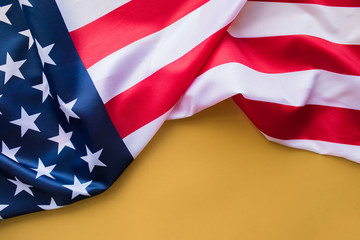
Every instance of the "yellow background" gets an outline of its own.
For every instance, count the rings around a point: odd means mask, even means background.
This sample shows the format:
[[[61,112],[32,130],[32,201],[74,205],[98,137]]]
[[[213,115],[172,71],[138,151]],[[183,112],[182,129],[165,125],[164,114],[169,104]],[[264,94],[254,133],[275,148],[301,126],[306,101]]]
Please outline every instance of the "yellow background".
[[[100,195],[57,210],[36,213],[5,220],[0,223],[0,239],[8,240],[49,239],[105,239],[144,240],[205,239],[288,240],[335,239],[339,240],[360,239],[360,165],[340,158],[319,155],[305,151],[288,148],[267,141],[255,128],[230,99],[187,119],[167,122],[141,154],[109,190]]]

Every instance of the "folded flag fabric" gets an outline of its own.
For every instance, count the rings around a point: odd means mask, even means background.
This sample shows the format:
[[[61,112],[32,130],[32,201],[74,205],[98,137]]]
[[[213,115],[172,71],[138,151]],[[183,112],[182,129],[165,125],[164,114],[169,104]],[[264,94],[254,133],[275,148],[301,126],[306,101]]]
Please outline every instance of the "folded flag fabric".
[[[289,146],[342,157],[359,162],[360,128],[360,31],[357,26],[360,22],[360,2],[353,0],[246,1],[242,0],[117,0],[3,0],[0,4],[0,150],[0,219],[7,218],[36,211],[54,209],[103,192],[113,183],[150,140],[165,120],[190,116],[231,96],[262,133],[270,140]]]

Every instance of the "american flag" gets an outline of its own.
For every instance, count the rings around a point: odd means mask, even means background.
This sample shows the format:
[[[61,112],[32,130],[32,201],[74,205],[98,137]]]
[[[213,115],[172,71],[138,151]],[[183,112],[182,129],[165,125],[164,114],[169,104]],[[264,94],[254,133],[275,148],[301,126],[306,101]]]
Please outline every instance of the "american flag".
[[[0,139],[1,143],[0,168],[0,219],[36,211],[54,209],[102,192],[108,188],[147,144],[165,120],[187,117],[232,96],[235,101],[264,135],[270,140],[294,147],[343,157],[360,162],[360,116],[359,111],[360,67],[360,2],[353,0],[246,1],[242,0],[116,0],[3,0],[0,4]]]

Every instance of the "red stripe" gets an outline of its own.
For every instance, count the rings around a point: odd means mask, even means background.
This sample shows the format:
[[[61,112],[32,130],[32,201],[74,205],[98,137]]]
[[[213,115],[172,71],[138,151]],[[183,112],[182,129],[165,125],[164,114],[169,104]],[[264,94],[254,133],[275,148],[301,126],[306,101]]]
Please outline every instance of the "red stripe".
[[[333,43],[316,37],[301,35],[252,38],[235,38],[227,34],[217,48],[202,71],[203,72],[218,65],[231,62],[239,62],[255,70],[266,73],[279,73],[315,69],[321,69],[337,73],[352,75],[360,75],[360,45],[345,45]]]
[[[190,85],[200,69],[226,31],[227,27],[222,29],[200,44],[195,48],[179,59],[167,65],[152,75],[129,89],[118,95],[106,103],[105,106],[117,130],[122,138],[159,117],[172,108]]]
[[[259,130],[272,137],[284,140],[297,139],[319,140],[337,143],[356,145],[360,145],[360,111],[349,109],[325,106],[313,105],[307,105],[303,107],[297,107],[259,101],[248,100],[239,94],[233,97],[235,101]]]
[[[350,7],[360,7],[360,1],[358,0],[247,0],[250,1],[270,2],[274,2],[293,3],[301,3],[316,4],[328,6]]]
[[[134,0],[126,4],[100,18],[93,22],[70,33],[71,37],[80,56],[86,68],[88,68],[103,58],[131,43],[166,27],[198,8],[209,0],[194,0],[190,1],[178,0],[157,0],[153,1],[145,0]]]

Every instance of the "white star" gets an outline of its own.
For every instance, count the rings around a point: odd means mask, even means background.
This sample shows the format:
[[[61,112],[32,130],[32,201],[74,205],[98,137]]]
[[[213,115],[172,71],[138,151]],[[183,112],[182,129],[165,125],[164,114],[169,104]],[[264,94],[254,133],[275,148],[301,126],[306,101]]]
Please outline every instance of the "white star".
[[[60,108],[64,113],[69,123],[69,117],[78,118],[79,120],[79,116],[75,114],[75,113],[72,109],[75,104],[77,100],[77,99],[74,100],[70,102],[66,103],[60,99],[59,95],[58,97],[58,101],[60,106]]]
[[[53,198],[52,197],[49,205],[38,205],[38,207],[42,208],[44,210],[50,210],[60,208],[64,206],[58,206]]]
[[[1,211],[7,207],[8,207],[8,205],[0,204],[0,211]]]
[[[38,90],[42,91],[42,102],[44,102],[48,96],[51,96],[52,97],[49,90],[49,85],[46,77],[44,73],[42,74],[43,78],[43,82],[40,84],[34,86],[32,87]]]
[[[7,207],[10,205],[8,205],[0,204],[0,211],[1,211]],[[2,220],[3,219],[0,215],[0,220]]]
[[[16,147],[11,149],[10,150],[4,142],[2,142],[2,149],[1,153],[11,159],[18,163],[18,161],[15,156],[16,152],[17,153],[20,148],[21,147]]]
[[[59,124],[59,135],[49,138],[49,140],[53,141],[58,143],[58,155],[62,150],[65,146],[66,146],[70,148],[75,149],[71,141],[70,140],[73,133],[74,132],[69,132],[65,133],[65,132],[61,127]]]
[[[12,25],[10,21],[6,15],[7,11],[9,10],[12,5],[13,4],[8,4],[10,5],[7,5],[0,7],[0,21],[4,22],[10,25]]]
[[[37,168],[33,168],[31,169],[37,172],[37,174],[35,178],[36,179],[44,175],[49,177],[50,178],[55,179],[51,174],[52,170],[55,168],[56,164],[49,166],[45,167],[45,166],[41,160],[39,157],[38,166]]]
[[[21,10],[23,5],[26,6],[33,7],[29,1],[30,0],[19,0],[19,3],[21,8]]]
[[[21,107],[21,118],[11,121],[10,123],[17,125],[21,127],[21,137],[25,136],[24,135],[29,129],[40,132],[40,131],[36,125],[35,126],[35,121],[38,117],[40,114],[40,113],[29,115],[28,114],[24,109],[25,108]]]
[[[103,149],[100,150],[94,153],[93,153],[89,150],[87,146],[86,145],[86,149],[87,155],[86,156],[82,156],[81,159],[88,163],[89,169],[91,173],[93,169],[96,166],[102,166],[106,167],[106,165],[102,162],[99,159],[99,158],[101,154]]]
[[[13,76],[20,77],[18,78],[25,79],[20,71],[20,68],[24,63],[27,60],[13,61],[13,60],[8,52],[6,58],[6,63],[2,65],[0,65],[0,71],[1,71],[5,72],[5,76],[4,83],[5,85],[9,79]]]
[[[79,195],[90,196],[90,195],[86,190],[86,189],[92,182],[93,181],[89,181],[85,183],[80,183],[80,182],[74,174],[74,184],[70,185],[62,185],[65,187],[71,190],[72,192],[72,199],[73,199]]]
[[[27,30],[26,30],[19,32],[18,33],[27,37],[28,37],[28,41],[29,41],[28,45],[28,49],[30,49],[34,42],[32,35],[29,29]]]
[[[52,65],[56,65],[54,61],[53,61],[49,55],[49,54],[52,49],[54,45],[55,44],[51,44],[45,47],[43,47],[39,44],[37,40],[35,40],[35,41],[38,51],[43,67],[45,63],[51,64]]]
[[[16,185],[16,188],[14,196],[15,196],[21,192],[24,191],[28,193],[33,196],[34,196],[32,191],[31,191],[30,187],[34,187],[33,186],[26,184],[22,182],[18,179],[17,178],[16,176],[15,179],[16,180],[8,179],[8,181],[9,181]]]

